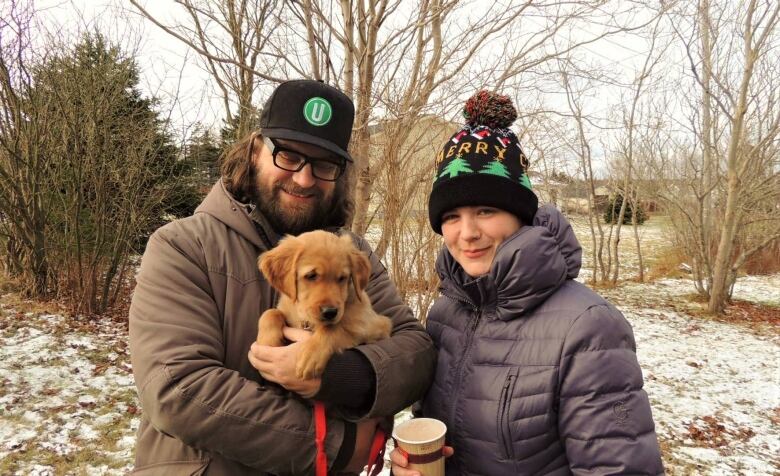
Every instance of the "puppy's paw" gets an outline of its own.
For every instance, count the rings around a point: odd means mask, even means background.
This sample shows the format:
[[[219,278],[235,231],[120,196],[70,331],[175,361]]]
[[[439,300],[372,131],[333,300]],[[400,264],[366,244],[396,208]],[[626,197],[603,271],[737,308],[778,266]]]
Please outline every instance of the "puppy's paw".
[[[266,346],[280,347],[284,345],[284,338],[281,333],[269,332],[260,332],[256,341],[258,344]]]
[[[393,324],[390,318],[380,315],[376,315],[371,321],[371,325],[367,328],[366,343],[372,343],[391,336]]]
[[[299,378],[306,379],[316,378],[321,376],[329,359],[329,355],[321,351],[319,352],[303,352],[298,359],[296,367],[296,373]]]
[[[393,327],[393,323],[391,319],[385,316],[380,316],[380,325],[378,326],[379,332],[379,340],[390,337]]]
[[[256,341],[262,345],[278,347],[285,344],[283,332],[283,328],[285,324],[285,318],[283,314],[276,309],[269,309],[262,314],[258,322],[258,335]]]

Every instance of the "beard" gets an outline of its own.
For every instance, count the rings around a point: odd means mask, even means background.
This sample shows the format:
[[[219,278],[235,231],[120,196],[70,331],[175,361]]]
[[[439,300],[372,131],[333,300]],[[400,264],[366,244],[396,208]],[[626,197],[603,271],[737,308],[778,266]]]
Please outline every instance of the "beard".
[[[275,231],[281,234],[297,235],[307,231],[325,228],[330,217],[330,211],[333,201],[333,193],[326,197],[322,190],[316,187],[306,189],[298,186],[291,179],[286,182],[275,182],[270,188],[258,182],[257,186],[253,191],[251,199]],[[281,196],[282,191],[300,195],[312,195],[311,204],[290,205],[282,203]]]

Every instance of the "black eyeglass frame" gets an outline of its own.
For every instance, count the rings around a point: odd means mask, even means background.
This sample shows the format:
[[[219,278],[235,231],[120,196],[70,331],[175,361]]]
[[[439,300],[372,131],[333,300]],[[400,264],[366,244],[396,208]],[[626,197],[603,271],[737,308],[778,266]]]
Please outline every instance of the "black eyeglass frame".
[[[311,173],[316,179],[331,182],[337,181],[343,174],[346,168],[346,161],[334,161],[323,158],[312,158],[298,151],[290,149],[278,144],[271,138],[263,136],[263,143],[271,151],[273,162],[276,167],[289,172],[300,172],[307,164],[311,164]],[[337,166],[337,173],[335,178],[324,178],[317,175],[314,164],[317,162],[325,162],[333,164]],[[302,161],[298,167],[293,169],[282,166],[277,162],[277,157],[280,152],[286,152],[302,158]]]

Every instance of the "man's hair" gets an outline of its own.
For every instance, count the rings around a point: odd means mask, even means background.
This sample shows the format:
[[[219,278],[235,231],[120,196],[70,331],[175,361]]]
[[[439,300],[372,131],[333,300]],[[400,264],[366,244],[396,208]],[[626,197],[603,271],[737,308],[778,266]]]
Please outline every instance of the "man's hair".
[[[260,137],[259,131],[254,131],[247,135],[242,139],[234,144],[221,158],[220,171],[223,182],[226,188],[238,201],[247,202],[252,195],[250,191],[251,187],[256,187],[255,172],[253,162],[251,158],[252,150],[252,145],[256,138]]]
[[[220,169],[222,180],[226,188],[238,201],[246,203],[258,195],[253,191],[258,185],[256,168],[252,156],[253,152],[259,152],[264,145],[254,142],[262,137],[260,131],[253,131],[232,146],[222,157]],[[328,218],[325,223],[329,227],[335,226],[340,227],[345,225],[354,211],[354,203],[348,181],[349,169],[336,182],[333,197],[333,203]]]

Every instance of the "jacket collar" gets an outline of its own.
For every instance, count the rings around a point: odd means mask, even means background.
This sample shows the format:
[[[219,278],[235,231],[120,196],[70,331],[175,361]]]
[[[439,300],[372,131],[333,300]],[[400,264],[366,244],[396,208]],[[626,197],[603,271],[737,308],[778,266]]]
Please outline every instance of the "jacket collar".
[[[491,269],[487,274],[474,279],[467,275],[445,247],[438,257],[436,267],[442,282],[442,292],[481,309],[491,315],[495,314],[499,319],[509,320],[527,313],[543,302],[567,280],[577,277],[581,264],[581,248],[568,221],[558,210],[550,206],[539,207],[532,226],[524,226],[498,247]]]
[[[195,213],[205,213],[212,216],[261,249],[271,249],[278,242],[281,237],[270,225],[258,210],[253,206],[238,201],[227,191],[221,178],[213,187],[201,204],[196,208]]]

